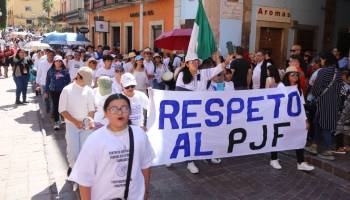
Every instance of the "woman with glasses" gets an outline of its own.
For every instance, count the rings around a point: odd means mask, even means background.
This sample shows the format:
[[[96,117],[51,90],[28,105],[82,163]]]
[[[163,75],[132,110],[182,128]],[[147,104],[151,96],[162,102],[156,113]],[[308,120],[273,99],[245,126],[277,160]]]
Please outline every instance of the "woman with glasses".
[[[53,104],[53,111],[55,123],[54,126],[54,130],[59,130],[61,122],[60,121],[60,115],[58,111],[59,101],[61,93],[64,87],[70,83],[71,81],[69,72],[66,68],[63,62],[63,58],[57,55],[54,57],[54,61],[51,67],[48,71],[47,76],[45,88],[45,98],[48,98],[49,94],[51,96]]]
[[[107,98],[103,107],[105,117],[108,119],[108,124],[91,134],[85,143],[69,178],[69,180],[79,184],[81,200],[96,199],[136,199],[134,200],[148,199],[149,184],[150,178],[150,167],[154,158],[154,152],[145,133],[140,127],[129,125],[129,119],[132,112],[131,104],[128,98],[121,94],[114,94]]]
[[[305,100],[301,89],[299,77],[300,75],[298,68],[294,67],[289,67],[286,69],[286,73],[282,81],[278,84],[277,88],[282,88],[288,86],[297,86],[300,96],[302,104],[305,104]],[[304,161],[304,150],[302,149],[298,149],[296,150],[297,164],[297,169],[303,171],[311,171],[315,168]],[[276,152],[272,152],[271,155],[270,165],[275,169],[282,169],[282,167],[279,162],[278,159],[278,153]]]
[[[145,93],[144,93],[140,91],[136,90],[137,84],[138,84],[135,77],[130,73],[126,73],[121,76],[122,94],[126,96],[130,101],[131,107],[131,111],[132,111],[129,118],[131,120],[131,124],[134,125],[141,127],[145,130],[146,130],[145,125],[146,125],[145,116],[146,111],[149,110],[149,100]]]
[[[112,86],[112,93],[114,94],[118,93],[122,93],[121,78],[121,77],[124,73],[125,72],[123,67],[121,66],[116,66],[115,69],[115,77],[111,80],[113,81]]]

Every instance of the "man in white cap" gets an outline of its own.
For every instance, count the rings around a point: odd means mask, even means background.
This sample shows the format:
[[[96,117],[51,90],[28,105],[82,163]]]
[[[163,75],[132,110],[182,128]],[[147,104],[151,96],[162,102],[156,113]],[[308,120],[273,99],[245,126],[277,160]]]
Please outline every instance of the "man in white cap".
[[[95,109],[94,100],[93,90],[90,86],[93,79],[92,74],[92,70],[87,67],[80,67],[73,82],[65,87],[62,92],[59,101],[59,112],[64,118],[66,122],[66,133],[67,151],[67,155],[69,166],[67,174],[69,175],[72,167],[73,167],[82,146],[84,142],[94,127],[94,121],[93,121]]]
[[[142,92],[134,89],[137,84],[135,77],[130,73],[126,73],[121,76],[121,82],[123,94],[129,98],[131,106],[131,112],[130,119],[133,125],[139,126],[145,130],[146,130],[145,125],[144,111],[147,111],[149,108],[149,100],[147,96]]]
[[[67,65],[66,65],[69,71],[71,80],[73,80],[76,76],[77,73],[80,68],[84,66],[84,62],[81,59],[81,52],[77,50],[74,53],[74,59],[72,60],[67,60]]]

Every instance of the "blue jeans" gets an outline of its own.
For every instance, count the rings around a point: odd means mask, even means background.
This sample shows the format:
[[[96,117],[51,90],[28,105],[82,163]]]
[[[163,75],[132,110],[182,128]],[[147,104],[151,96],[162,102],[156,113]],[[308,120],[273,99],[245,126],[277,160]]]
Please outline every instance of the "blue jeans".
[[[152,85],[153,89],[165,90],[165,86],[166,87],[164,83],[162,82],[160,83],[159,84],[155,78],[153,81],[153,87]]]
[[[332,131],[330,130],[325,129],[321,128],[319,124],[317,119],[315,119],[314,122],[314,132],[313,143],[315,144],[320,143],[322,150],[330,150],[332,145]],[[321,141],[322,138],[322,143]]]
[[[65,136],[67,144],[67,157],[69,165],[69,167],[73,167],[78,157],[80,151],[85,141],[93,130],[89,130],[79,129],[74,125],[70,122],[66,121],[66,136]]]
[[[27,89],[28,85],[29,77],[28,75],[23,75],[21,76],[17,76],[19,77],[14,76],[14,81],[16,85],[16,102],[19,102],[20,100],[20,95],[22,94],[23,101],[26,101]]]

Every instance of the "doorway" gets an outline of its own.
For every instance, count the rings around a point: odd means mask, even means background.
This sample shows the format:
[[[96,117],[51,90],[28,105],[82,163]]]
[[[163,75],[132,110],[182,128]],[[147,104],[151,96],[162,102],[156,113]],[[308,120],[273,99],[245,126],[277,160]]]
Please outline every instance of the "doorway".
[[[159,49],[157,48],[155,48],[154,41],[161,35],[163,28],[162,30],[162,25],[152,25],[151,28],[152,32],[151,35],[152,33],[151,38],[152,36],[151,41],[152,47],[153,47],[155,52],[159,52]]]
[[[266,51],[268,51],[271,53],[271,57],[273,61],[275,66],[278,68],[282,66],[283,65],[282,58],[282,36],[283,30],[284,29],[280,28],[261,27],[260,34],[259,49]]]
[[[130,52],[133,48],[133,27],[131,26],[125,26],[125,53],[126,53]]]
[[[315,36],[315,31],[313,30],[302,29],[298,29],[297,31],[296,40],[296,44],[300,44],[303,50],[304,51],[310,51],[313,53],[317,52],[314,46]]]
[[[117,27],[112,27],[112,35],[113,33],[112,43],[113,47],[118,48],[120,48],[120,28],[119,26]]]

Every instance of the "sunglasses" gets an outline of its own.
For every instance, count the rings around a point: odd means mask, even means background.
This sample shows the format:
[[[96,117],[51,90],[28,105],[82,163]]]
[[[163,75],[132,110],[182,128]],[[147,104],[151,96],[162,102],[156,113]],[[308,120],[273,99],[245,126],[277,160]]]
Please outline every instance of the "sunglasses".
[[[78,73],[77,72],[77,77],[78,75],[79,79],[83,80],[83,76]]]
[[[131,88],[132,89],[136,88],[135,87],[135,85],[132,85],[130,86],[125,87],[123,88],[127,90]]]
[[[114,114],[118,114],[119,116],[119,114],[128,113],[130,112],[130,108],[128,106],[124,105],[125,106],[122,106],[119,108],[115,106],[113,106],[107,109],[110,113]]]
[[[293,72],[289,74],[291,75],[289,76],[298,77],[299,77],[299,73],[297,72]]]

